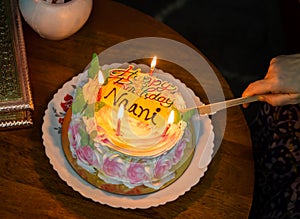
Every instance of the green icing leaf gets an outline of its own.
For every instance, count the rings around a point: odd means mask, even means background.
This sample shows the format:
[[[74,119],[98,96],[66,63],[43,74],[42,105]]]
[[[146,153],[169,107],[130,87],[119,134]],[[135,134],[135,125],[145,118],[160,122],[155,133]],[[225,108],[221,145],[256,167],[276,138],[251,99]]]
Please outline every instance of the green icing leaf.
[[[110,74],[110,69],[103,70],[101,69],[103,76],[104,80],[105,80],[104,84],[108,83],[107,82],[107,80]]]
[[[82,111],[83,107],[85,106],[85,102],[83,94],[83,89],[80,87],[78,87],[76,91],[76,93],[73,104],[72,105],[72,110],[73,114],[76,114]]]
[[[81,138],[81,142],[80,142],[82,146],[85,146],[89,144],[89,138],[88,134],[84,129],[80,128],[79,131]]]
[[[198,109],[192,109],[187,111],[183,113],[182,114],[182,120],[188,122],[191,118],[192,116],[196,114],[197,110]]]
[[[95,111],[98,112],[104,105],[105,107],[105,103],[103,102],[96,102],[95,105]]]
[[[174,112],[174,116],[175,120],[174,118],[174,123],[177,124],[181,119],[180,113],[177,108],[173,107],[172,108]]]
[[[90,135],[91,139],[93,139],[97,137],[97,131],[95,130],[91,132]]]
[[[93,150],[94,148],[94,141],[90,139],[89,144],[89,145]]]
[[[98,57],[96,53],[94,53],[92,57],[92,60],[90,66],[88,70],[88,77],[93,79],[97,75],[100,68],[99,61]]]
[[[89,137],[89,141],[88,145],[93,149],[95,148],[94,143],[95,143],[93,139],[96,137],[91,138],[91,135]],[[96,132],[96,136],[97,135],[97,131],[93,131],[91,134],[93,134],[93,132]]]
[[[95,105],[93,104],[88,104],[85,110],[85,111],[84,115],[88,118],[90,118],[94,116]]]

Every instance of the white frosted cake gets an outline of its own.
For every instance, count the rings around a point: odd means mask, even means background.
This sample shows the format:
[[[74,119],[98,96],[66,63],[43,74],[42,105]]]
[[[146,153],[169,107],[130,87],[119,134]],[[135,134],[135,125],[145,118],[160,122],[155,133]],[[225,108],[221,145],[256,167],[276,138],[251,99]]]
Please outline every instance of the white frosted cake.
[[[76,86],[73,103],[64,120],[62,138],[63,147],[68,160],[79,175],[90,183],[103,190],[119,194],[136,195],[154,192],[163,188],[176,180],[186,169],[193,155],[195,140],[193,125],[189,120],[192,113],[182,115],[181,110],[187,107],[184,99],[177,87],[172,82],[162,79],[157,75],[153,75],[143,71],[136,65],[124,64],[115,68],[104,68],[99,65],[97,56],[95,56],[86,74],[82,74]]]

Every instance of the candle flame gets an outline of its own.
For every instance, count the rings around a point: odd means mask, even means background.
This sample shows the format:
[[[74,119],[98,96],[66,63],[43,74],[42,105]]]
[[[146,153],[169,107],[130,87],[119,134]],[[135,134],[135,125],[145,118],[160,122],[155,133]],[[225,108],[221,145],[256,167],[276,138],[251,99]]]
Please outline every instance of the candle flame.
[[[168,124],[171,125],[174,121],[174,111],[173,109],[170,113],[169,117],[168,118]]]
[[[103,74],[101,70],[99,70],[98,75],[98,81],[101,86],[104,82],[104,79]]]
[[[169,115],[168,120],[166,127],[163,132],[161,136],[164,137],[168,134],[167,133],[169,130],[171,126],[174,121],[174,110],[172,110]]]
[[[154,56],[151,63],[150,70],[150,74],[151,76],[153,72],[156,65],[156,62],[157,58],[158,57]]]
[[[154,56],[151,63],[151,69],[154,69],[156,65],[157,58],[158,57]]]
[[[117,117],[119,119],[123,118],[124,112],[124,105],[122,105],[124,104],[120,105]]]

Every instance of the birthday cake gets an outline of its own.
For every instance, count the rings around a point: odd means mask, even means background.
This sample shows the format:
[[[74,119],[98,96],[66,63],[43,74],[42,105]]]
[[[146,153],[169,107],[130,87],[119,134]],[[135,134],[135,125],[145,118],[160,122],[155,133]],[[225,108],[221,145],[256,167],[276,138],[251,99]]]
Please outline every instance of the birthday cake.
[[[193,124],[189,121],[194,112],[182,114],[182,110],[187,108],[184,98],[176,85],[155,75],[144,72],[136,65],[127,63],[115,67],[105,68],[99,65],[98,57],[95,55],[86,73],[81,75],[76,86],[72,106],[65,117],[62,132],[62,144],[67,159],[78,174],[88,182],[99,188],[112,193],[131,195],[139,195],[154,192],[167,186],[180,177],[191,161],[196,143],[195,138]]]

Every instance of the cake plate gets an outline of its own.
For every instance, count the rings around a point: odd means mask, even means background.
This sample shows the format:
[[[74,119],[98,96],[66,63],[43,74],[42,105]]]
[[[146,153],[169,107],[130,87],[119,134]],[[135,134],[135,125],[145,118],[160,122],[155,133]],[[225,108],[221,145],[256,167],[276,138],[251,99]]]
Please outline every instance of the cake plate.
[[[183,195],[199,182],[201,178],[205,173],[212,158],[214,143],[213,145],[214,135],[211,120],[206,116],[199,116],[200,129],[198,143],[192,161],[181,177],[167,187],[150,194],[131,196],[113,194],[102,190],[92,185],[83,179],[76,173],[67,160],[64,154],[61,142],[61,128],[64,116],[67,110],[71,105],[73,98],[74,89],[81,74],[87,74],[87,71],[85,71],[63,85],[62,89],[59,89],[50,102],[44,116],[44,122],[42,128],[43,136],[42,136],[46,154],[48,157],[50,162],[60,177],[62,179],[71,187],[85,197],[99,203],[108,205],[115,208],[136,209],[143,209],[158,206],[177,199],[178,197]],[[189,88],[185,87],[185,89],[188,89],[196,104],[201,104],[200,100]],[[165,77],[174,79],[169,73],[163,73]]]

